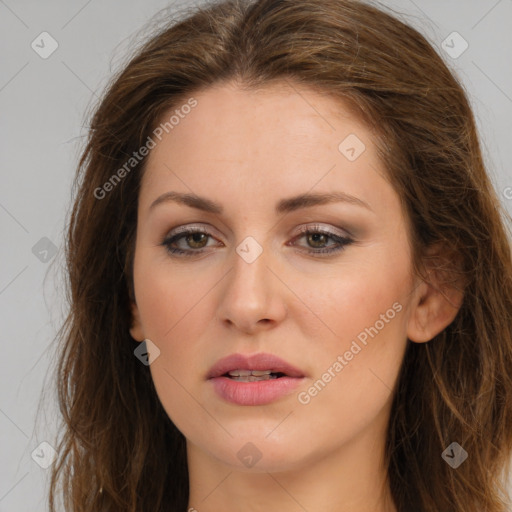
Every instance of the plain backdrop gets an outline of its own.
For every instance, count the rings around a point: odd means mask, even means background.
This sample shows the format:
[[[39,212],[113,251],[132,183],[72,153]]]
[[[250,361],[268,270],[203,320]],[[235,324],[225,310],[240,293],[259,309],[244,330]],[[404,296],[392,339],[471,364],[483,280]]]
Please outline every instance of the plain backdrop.
[[[0,224],[1,230],[0,269],[0,298],[2,350],[0,361],[0,512],[46,512],[46,488],[49,469],[41,467],[40,461],[50,460],[51,448],[43,443],[53,438],[58,409],[50,387],[54,336],[62,321],[66,306],[61,272],[64,224],[71,197],[71,183],[86,134],[86,115],[95,104],[112,74],[127,60],[136,42],[144,37],[143,27],[161,9],[172,4],[164,0],[127,1],[117,0],[56,0],[50,1],[0,0],[0,38],[2,46],[0,73]],[[512,211],[512,0],[386,0],[381,3],[392,8],[427,36],[465,86],[475,111],[490,175],[503,204]],[[193,4],[181,1],[174,3],[172,9]],[[39,410],[43,390],[48,396]]]

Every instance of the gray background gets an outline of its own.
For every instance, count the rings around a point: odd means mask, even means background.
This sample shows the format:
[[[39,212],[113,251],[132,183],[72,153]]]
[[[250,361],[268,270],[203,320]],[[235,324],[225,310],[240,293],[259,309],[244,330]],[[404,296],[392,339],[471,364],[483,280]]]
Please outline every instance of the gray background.
[[[50,388],[54,336],[65,311],[63,280],[60,274],[65,216],[70,204],[70,187],[77,161],[85,139],[86,114],[94,105],[109,78],[126,60],[135,43],[141,39],[145,23],[169,3],[163,0],[129,2],[118,0],[50,1],[0,0],[0,37],[3,49],[0,70],[0,171],[1,175],[0,206],[1,247],[0,252],[0,298],[2,349],[0,380],[0,512],[46,511],[46,481],[50,470],[41,468],[33,459],[48,460],[48,447],[37,448],[40,443],[53,438],[57,409]],[[405,15],[405,20],[422,31],[438,49],[463,82],[475,110],[490,175],[503,203],[512,213],[512,104],[512,0],[388,0],[381,2]],[[470,46],[457,58],[449,57],[440,44],[455,30]],[[31,47],[33,40],[47,51],[51,46],[48,37],[43,44],[39,35],[46,30],[58,44],[57,50],[45,60]],[[462,50],[462,41],[448,38],[454,52]],[[193,4],[182,2],[174,6]]]

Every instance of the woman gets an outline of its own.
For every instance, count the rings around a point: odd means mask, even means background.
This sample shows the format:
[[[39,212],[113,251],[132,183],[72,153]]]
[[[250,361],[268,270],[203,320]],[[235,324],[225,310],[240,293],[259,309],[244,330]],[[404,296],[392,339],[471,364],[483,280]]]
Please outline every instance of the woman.
[[[512,452],[512,265],[507,220],[484,168],[473,115],[462,87],[424,37],[415,30],[374,7],[352,0],[225,1],[200,9],[151,38],[112,83],[93,116],[89,141],[80,161],[75,204],[70,218],[67,251],[72,310],[62,332],[63,349],[57,374],[64,429],[52,477],[49,501],[53,512],[60,479],[66,511],[297,510],[407,512],[503,512],[510,505],[504,484]]]

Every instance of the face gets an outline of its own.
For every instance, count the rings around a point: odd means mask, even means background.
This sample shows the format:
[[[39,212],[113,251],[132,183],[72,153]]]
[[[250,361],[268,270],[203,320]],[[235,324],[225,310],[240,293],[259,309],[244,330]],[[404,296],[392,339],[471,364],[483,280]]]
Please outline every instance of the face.
[[[149,339],[160,351],[149,367],[158,395],[169,417],[187,439],[187,448],[224,465],[244,471],[279,471],[302,466],[356,444],[363,439],[382,439],[420,288],[412,277],[411,251],[398,195],[387,181],[370,132],[344,105],[310,90],[273,85],[253,93],[226,83],[193,95],[198,104],[158,141],[150,153],[140,189],[134,268],[135,298],[131,335],[138,340]],[[221,359],[234,353],[249,357],[263,353],[276,356],[299,371],[274,380],[244,382],[227,377],[209,378],[211,368]],[[283,368],[274,361],[253,359],[246,365],[274,371]],[[197,195],[205,201],[174,201],[169,193]],[[262,457],[252,469],[245,456]],[[308,201],[291,200],[306,194],[317,195]],[[230,365],[239,370],[245,363],[237,361]],[[317,199],[331,193],[331,201]]]

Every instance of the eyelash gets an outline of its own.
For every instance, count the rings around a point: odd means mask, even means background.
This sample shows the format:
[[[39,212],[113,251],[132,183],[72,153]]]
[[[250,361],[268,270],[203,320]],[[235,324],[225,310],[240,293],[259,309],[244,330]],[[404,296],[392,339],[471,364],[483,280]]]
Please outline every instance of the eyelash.
[[[324,235],[332,239],[338,243],[338,247],[334,249],[329,249],[325,248],[305,251],[312,255],[325,254],[334,254],[344,250],[344,248],[354,242],[353,238],[339,236],[316,225],[303,228],[300,229],[300,235],[294,238],[294,240],[304,237],[305,235],[316,234]],[[199,227],[194,228],[185,228],[177,234],[165,238],[161,243],[171,255],[181,257],[188,257],[203,253],[205,249],[193,250],[185,250],[171,247],[171,244],[189,235],[200,233],[211,236],[206,229]]]

